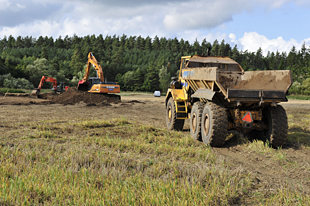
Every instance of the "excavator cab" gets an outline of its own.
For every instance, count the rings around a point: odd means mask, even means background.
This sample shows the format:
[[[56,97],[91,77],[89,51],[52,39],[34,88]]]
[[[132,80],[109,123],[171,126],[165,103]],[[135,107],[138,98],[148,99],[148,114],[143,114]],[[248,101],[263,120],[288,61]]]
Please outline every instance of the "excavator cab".
[[[94,84],[100,84],[100,79],[97,77],[91,77],[87,80],[89,81],[84,81],[84,79],[79,81],[78,88],[78,90],[84,91],[88,91],[91,90],[91,89]]]
[[[91,87],[95,84],[100,84],[100,79],[97,77],[90,77],[89,79],[88,90],[91,90]]]
[[[65,91],[68,91],[66,90],[70,87],[69,86],[65,86],[65,82],[58,82],[57,85],[57,91],[56,89],[55,93],[56,91],[61,93]],[[53,88],[52,90],[54,90]]]

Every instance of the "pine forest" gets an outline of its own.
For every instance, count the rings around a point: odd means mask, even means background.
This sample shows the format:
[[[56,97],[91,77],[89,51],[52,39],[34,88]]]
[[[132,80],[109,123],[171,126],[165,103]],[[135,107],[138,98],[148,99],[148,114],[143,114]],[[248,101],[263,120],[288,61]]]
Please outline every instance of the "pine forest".
[[[209,42],[204,39],[201,43],[197,40],[191,44],[188,40],[174,38],[174,39],[154,36],[154,38],[137,36],[115,36],[91,35],[80,37],[73,35],[72,37],[66,36],[55,39],[41,36],[37,38],[27,36],[23,37],[19,36],[16,38],[10,35],[9,37],[4,37],[0,39],[0,87],[22,89],[32,89],[38,86],[40,80],[43,75],[54,77],[59,81],[63,81],[70,86],[76,86],[79,80],[83,78],[88,53],[92,52],[102,67],[106,81],[116,81],[121,87],[121,91],[133,91],[154,92],[155,90],[166,91],[172,76],[178,75],[181,56],[194,55],[227,56],[238,62],[245,71],[264,70],[291,70],[293,77],[293,84],[289,92],[292,94],[297,94],[310,95],[310,49],[304,44],[299,48],[292,47],[289,53],[283,52],[269,52],[264,56],[261,47],[255,52],[238,50],[237,44],[233,47],[223,40],[219,41]],[[96,76],[96,71],[92,68],[89,76]],[[51,85],[43,85],[47,88]]]

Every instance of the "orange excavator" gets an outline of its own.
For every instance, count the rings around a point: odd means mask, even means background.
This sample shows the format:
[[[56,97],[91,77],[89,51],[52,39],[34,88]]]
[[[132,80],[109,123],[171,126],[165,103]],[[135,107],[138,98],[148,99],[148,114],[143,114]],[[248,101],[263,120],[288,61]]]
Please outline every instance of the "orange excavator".
[[[70,86],[66,86],[65,87],[64,82],[61,82],[57,83],[56,79],[55,79],[51,77],[46,76],[42,76],[41,80],[39,84],[38,88],[37,88],[31,92],[31,96],[39,96],[40,92],[44,82],[52,82],[53,86],[52,90],[55,92],[61,92],[66,91],[69,87]]]
[[[102,68],[98,63],[91,51],[88,55],[87,67],[83,79],[79,81],[78,86],[78,90],[87,91],[91,93],[99,93],[103,94],[114,93],[120,93],[120,86],[116,83],[118,82],[104,82],[104,78]],[[97,73],[97,77],[89,77],[89,72],[92,64],[93,68],[94,67]],[[120,95],[114,95],[115,98],[119,98],[120,100]]]

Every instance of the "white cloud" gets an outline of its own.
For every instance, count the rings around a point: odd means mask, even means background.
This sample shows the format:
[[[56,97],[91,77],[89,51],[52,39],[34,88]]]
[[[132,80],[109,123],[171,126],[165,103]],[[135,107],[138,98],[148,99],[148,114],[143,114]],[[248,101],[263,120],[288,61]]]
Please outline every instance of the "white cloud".
[[[169,30],[178,30],[178,31],[186,29],[212,28],[220,25],[228,21],[232,21],[232,16],[236,13],[240,12],[245,8],[240,5],[248,5],[248,1],[244,0],[240,0],[232,1],[223,0],[211,1],[199,0],[197,1],[191,1],[171,6],[173,8],[165,17],[163,21],[165,27]]]
[[[217,39],[221,43],[224,38],[225,43],[230,44],[233,48],[236,44],[239,51],[242,50],[242,51],[255,52],[260,48],[262,49],[264,57],[267,55],[268,51],[273,52],[284,52],[289,53],[294,45],[298,51],[301,47],[304,42],[309,49],[310,43],[310,38],[305,39],[299,42],[295,39],[285,40],[280,36],[275,39],[269,39],[265,36],[261,34],[254,32],[245,32],[242,38],[237,39],[235,34],[231,33],[227,35],[228,34],[218,32],[214,33],[209,33],[206,35],[201,32],[202,31],[196,30],[189,31],[178,33],[178,38],[182,38],[188,41],[193,44],[196,39],[201,43],[203,39],[205,39],[212,44]]]
[[[31,36],[35,37],[42,36],[52,36],[57,35],[58,31],[62,28],[60,24],[56,22],[42,21],[38,21],[30,25],[28,24],[22,24],[15,27],[4,27],[0,32],[0,36],[7,36],[11,35],[16,37],[19,36],[23,36],[21,37],[27,36]],[[36,35],[39,34],[41,35]]]
[[[81,18],[79,19],[67,18],[63,21],[50,21],[46,20],[40,21],[36,21],[31,24],[21,24],[17,26],[13,27],[3,27],[0,31],[0,37],[7,36],[11,35],[16,37],[21,35],[22,36],[31,36],[35,37],[42,36],[53,36],[55,39],[59,36],[63,36],[67,35],[71,36],[74,34],[81,36],[91,35],[93,34],[97,35],[101,34],[106,35],[120,35],[124,34],[128,36],[133,35],[139,36],[140,35],[145,37],[149,35],[150,37],[159,36],[166,36],[161,30],[157,28],[151,29],[143,25],[150,24],[150,19],[146,19],[142,16],[137,16],[130,19],[124,18],[116,19],[97,19]]]
[[[189,1],[181,0],[134,0],[129,2],[128,0],[117,0],[113,1],[103,0],[93,0],[89,1],[77,0],[56,0],[52,1],[44,0],[0,0],[0,9],[9,10],[7,9],[24,10],[29,11],[26,18],[21,18],[17,15],[25,15],[25,13],[18,13],[10,16],[10,22],[6,21],[0,21],[0,31],[1,25],[6,27],[13,26],[20,26],[26,22],[30,27],[37,21],[49,21],[51,22],[56,21],[65,26],[64,21],[77,22],[83,22],[86,18],[89,21],[101,21],[106,22],[109,20],[113,30],[117,30],[123,33],[127,33],[126,28],[130,30],[127,24],[144,31],[161,31],[167,34],[175,34],[187,30],[208,29],[222,26],[226,23],[233,20],[234,15],[244,12],[250,12],[257,7],[268,8],[277,8],[286,3],[293,2],[293,0],[254,0],[250,1],[246,0],[187,0]],[[304,0],[296,0],[300,5],[308,3]],[[45,8],[49,8],[49,11],[42,11],[41,7]],[[137,21],[138,18],[144,18],[143,22]],[[76,27],[75,33],[79,32],[80,28]],[[120,25],[121,27],[116,29],[114,25]],[[140,26],[132,25],[139,22]],[[126,22],[126,24],[121,23],[120,21]]]
[[[292,48],[294,46],[298,49],[300,49],[304,41],[308,46],[310,43],[310,38],[305,39],[301,43],[294,39],[286,40],[284,40],[280,35],[278,38],[274,39],[269,39],[265,36],[257,33],[255,32],[246,32],[243,37],[235,41],[241,48],[243,51],[247,50],[250,52],[256,52],[260,47],[262,50],[264,55],[267,55],[268,51],[273,52],[279,51],[280,52],[285,52],[289,53],[289,52]]]
[[[51,36],[55,37],[75,34],[82,36],[95,34],[112,35],[125,35],[148,36],[153,37],[156,35],[160,37],[173,38],[182,38],[192,43],[197,39],[201,43],[204,38],[211,43],[216,39],[219,41],[224,40],[232,45],[237,44],[239,49],[251,51],[255,52],[260,46],[265,54],[269,51],[289,51],[294,44],[299,49],[302,43],[293,39],[285,40],[281,37],[274,39],[269,39],[265,36],[254,31],[245,31],[244,36],[238,39],[234,33],[210,32],[211,28],[225,28],[225,23],[233,20],[234,15],[245,12],[250,13],[257,8],[261,8],[265,10],[270,10],[279,8],[285,4],[293,3],[300,6],[310,6],[309,0],[276,0],[272,1],[268,0],[197,0],[147,0],[135,0],[131,1],[125,0],[107,1],[109,0],[92,0],[88,1],[80,0],[56,0],[52,1],[44,0],[0,0],[0,8],[3,18],[0,19],[0,37],[12,35],[15,36]],[[306,44],[310,43],[310,38],[304,40]],[[10,13],[10,18],[4,18]]]
[[[17,10],[24,9],[27,7],[21,4],[17,3],[16,6]]]
[[[236,41],[236,35],[232,33],[231,32],[228,36],[228,37],[230,41],[231,42],[235,44],[239,43]]]
[[[12,12],[17,12],[21,10],[26,8],[25,6],[19,3],[13,3],[8,0],[0,0],[0,10],[4,11],[9,10],[14,11]]]
[[[0,0],[0,10],[5,10],[9,8],[10,7],[10,3],[9,0]]]
[[[265,10],[270,10],[279,8],[285,4],[295,2],[292,0],[276,0],[272,1],[268,0],[251,0],[253,1],[245,0],[215,0],[193,0],[185,2],[173,4],[171,3],[169,7],[163,20],[166,29],[174,31],[178,31],[186,29],[208,29],[220,26],[224,24],[233,20],[233,16],[240,13],[244,12],[248,12],[250,13],[257,8],[261,8]],[[309,5],[308,1],[304,0],[299,0],[298,3],[301,6],[308,4]]]
[[[291,0],[272,0],[274,1],[266,0],[258,0],[260,1],[255,1],[259,4],[265,5],[267,9],[268,8],[278,8],[282,6],[283,4],[288,3],[293,1]]]

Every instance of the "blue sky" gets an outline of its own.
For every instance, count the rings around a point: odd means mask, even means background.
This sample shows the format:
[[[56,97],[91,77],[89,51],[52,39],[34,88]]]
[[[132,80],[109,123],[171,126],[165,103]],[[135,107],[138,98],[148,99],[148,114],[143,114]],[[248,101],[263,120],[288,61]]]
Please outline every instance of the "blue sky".
[[[298,7],[293,3],[288,3],[290,4],[285,4],[281,7],[270,10],[266,10],[263,8],[257,8],[252,11],[254,12],[244,12],[237,14],[233,16],[233,21],[227,23],[227,28],[224,32],[230,32],[235,33],[237,37],[241,38],[245,31],[254,31],[258,33],[266,36],[273,39],[281,36],[285,39],[295,38],[298,42],[310,37],[309,36],[309,27],[307,23],[307,19],[310,19],[310,12],[309,8]]]
[[[261,47],[265,56],[268,51],[289,52],[293,45],[299,50],[304,41],[309,49],[310,41],[310,29],[308,25],[308,20],[310,16],[310,1],[305,0],[199,0],[93,0],[0,0],[0,38],[11,35],[16,36],[28,37],[51,36],[55,38],[74,35],[82,36],[95,34],[112,35],[128,35],[157,37],[175,38],[187,40],[192,43],[197,39],[200,43],[204,38],[211,43],[216,39],[220,42],[224,39],[226,43],[237,46],[239,50],[256,51]]]

